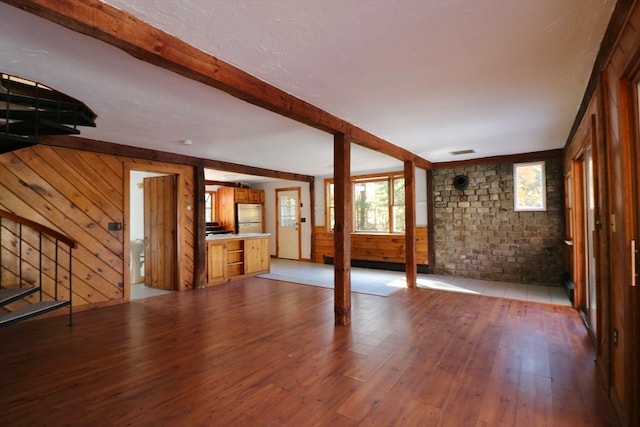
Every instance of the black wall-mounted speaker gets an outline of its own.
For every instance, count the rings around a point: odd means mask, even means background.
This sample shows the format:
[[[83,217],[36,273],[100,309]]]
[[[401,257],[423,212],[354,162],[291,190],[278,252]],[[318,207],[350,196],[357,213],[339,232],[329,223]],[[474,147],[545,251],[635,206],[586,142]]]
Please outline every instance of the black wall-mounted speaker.
[[[463,190],[467,188],[469,184],[469,180],[468,176],[464,175],[458,175],[454,177],[453,182],[453,186],[454,188],[459,190]]]

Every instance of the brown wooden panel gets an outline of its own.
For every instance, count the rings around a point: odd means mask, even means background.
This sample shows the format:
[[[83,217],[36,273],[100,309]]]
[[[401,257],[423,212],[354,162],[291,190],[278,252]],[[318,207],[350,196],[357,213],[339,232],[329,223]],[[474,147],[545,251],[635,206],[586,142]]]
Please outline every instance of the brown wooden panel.
[[[40,178],[29,168],[20,166],[15,157],[10,170],[5,169],[0,157],[0,174],[3,178],[2,183],[5,190],[0,197],[0,201],[5,207],[18,215],[29,218],[65,233],[78,242],[79,246],[77,253],[82,253],[82,247],[92,247],[92,251],[98,258],[95,263],[91,261],[88,265],[96,265],[96,273],[101,273],[98,269],[104,266],[110,266],[118,271],[122,266],[122,248],[117,239],[110,234],[106,234],[83,212],[62,196],[48,183]],[[26,186],[25,181],[31,183]]]
[[[104,212],[105,218],[111,221],[120,221],[122,217],[121,205],[113,203],[101,193],[101,189],[97,187],[91,177],[78,172],[76,168],[65,160],[64,154],[66,150],[62,149],[56,149],[44,146],[39,146],[37,150],[23,150],[15,153],[39,172],[38,173],[45,174],[50,173],[45,166],[46,164],[55,165],[55,172],[43,177],[47,182],[56,182],[62,178],[73,184],[73,187],[94,205],[98,209]],[[28,157],[21,157],[28,154]],[[122,177],[118,179],[121,181]]]
[[[177,286],[176,264],[177,260],[176,235],[177,231],[176,178],[173,174],[158,177],[144,178],[144,217],[145,239],[145,285],[150,287],[168,290],[175,290]]]
[[[268,238],[253,238],[245,240],[245,274],[253,274],[259,272],[264,272],[269,270],[269,261],[270,257],[269,250],[269,242]]]
[[[227,268],[225,241],[207,241],[207,284],[213,284],[225,281],[227,277],[226,273]]]
[[[351,233],[351,257],[355,259],[371,261],[379,261],[405,263],[405,236],[400,234],[371,234]],[[315,241],[315,252],[311,258],[316,262],[323,262],[323,256],[333,257],[333,234],[326,231],[325,226],[317,226],[314,231]],[[416,227],[416,259],[418,264],[428,265],[427,226]]]
[[[235,230],[235,189],[231,187],[225,187],[218,189],[218,218],[221,225],[228,230]]]
[[[78,241],[78,249],[74,250],[73,270],[74,306],[91,305],[99,306],[111,301],[124,301],[124,231],[107,231],[108,223],[113,222],[124,223],[123,199],[124,177],[124,164],[131,168],[143,170],[150,169],[182,176],[181,206],[193,205],[193,167],[114,156],[40,145],[0,156],[0,208],[30,219],[67,235]],[[181,245],[180,271],[183,279],[179,285],[180,290],[191,288],[193,282],[194,236],[193,232],[194,210],[183,209],[179,233]],[[108,184],[90,165],[99,161],[101,165],[98,169],[109,176]]]

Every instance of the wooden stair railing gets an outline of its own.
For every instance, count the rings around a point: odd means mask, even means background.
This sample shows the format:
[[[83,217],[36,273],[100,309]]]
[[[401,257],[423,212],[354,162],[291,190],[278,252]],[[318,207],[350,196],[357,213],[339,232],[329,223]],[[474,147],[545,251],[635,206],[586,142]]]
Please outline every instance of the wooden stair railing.
[[[8,312],[0,317],[0,327],[16,323],[65,307],[69,307],[69,326],[72,326],[72,275],[72,249],[77,248],[77,242],[57,231],[7,211],[0,210],[0,310]],[[68,299],[62,299],[61,290],[65,286],[68,290]]]

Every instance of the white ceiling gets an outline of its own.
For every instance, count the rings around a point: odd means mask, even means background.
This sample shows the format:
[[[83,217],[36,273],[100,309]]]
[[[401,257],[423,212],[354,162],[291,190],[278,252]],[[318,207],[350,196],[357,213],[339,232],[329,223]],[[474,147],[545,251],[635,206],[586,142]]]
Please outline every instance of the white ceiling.
[[[614,0],[248,0],[106,0],[110,4],[347,121],[431,161],[439,162],[563,148],[579,107],[604,32],[615,4]],[[217,90],[140,61],[104,43],[69,30],[5,4],[0,4],[0,71],[35,80],[81,100],[97,113],[97,128],[81,128],[82,136],[116,143],[323,177],[332,173],[332,136],[236,99]],[[401,165],[397,160],[354,146],[352,172],[398,169]],[[474,149],[474,155],[450,156],[451,151]],[[193,141],[192,146],[179,143],[185,138]],[[222,175],[207,178],[225,180]]]

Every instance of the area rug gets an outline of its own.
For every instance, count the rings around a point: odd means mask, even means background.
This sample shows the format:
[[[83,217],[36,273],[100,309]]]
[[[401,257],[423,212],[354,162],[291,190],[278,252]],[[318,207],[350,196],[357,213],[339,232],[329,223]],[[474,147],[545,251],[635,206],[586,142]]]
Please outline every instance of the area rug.
[[[334,289],[334,271],[333,266],[321,264],[304,263],[284,260],[273,260],[270,273],[261,274],[257,277],[288,282]],[[387,296],[407,286],[404,277],[404,273],[367,269],[352,268],[351,283],[351,290],[355,292],[379,296]]]

